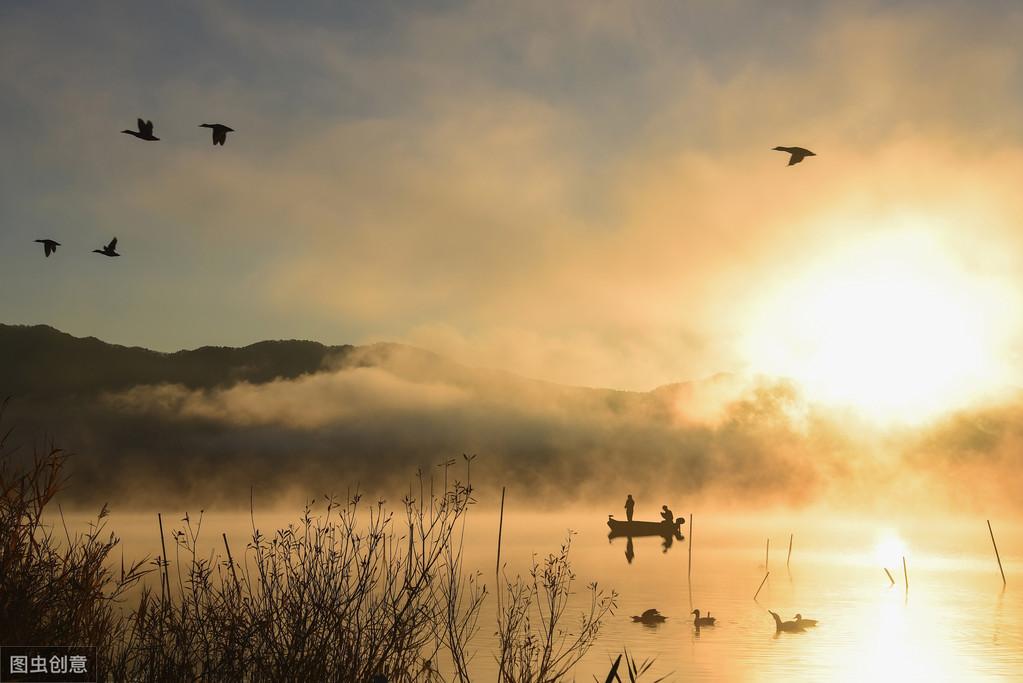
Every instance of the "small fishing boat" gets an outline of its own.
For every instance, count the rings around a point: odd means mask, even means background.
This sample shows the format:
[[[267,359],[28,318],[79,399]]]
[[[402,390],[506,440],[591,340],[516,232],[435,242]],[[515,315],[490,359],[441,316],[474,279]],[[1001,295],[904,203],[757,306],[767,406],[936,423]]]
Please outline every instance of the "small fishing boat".
[[[673,523],[663,520],[658,522],[646,521],[621,521],[609,516],[607,523],[610,529],[609,537],[613,538],[626,536],[631,537],[657,536],[666,537],[674,536],[681,537],[681,525],[685,522],[684,518],[677,518]]]

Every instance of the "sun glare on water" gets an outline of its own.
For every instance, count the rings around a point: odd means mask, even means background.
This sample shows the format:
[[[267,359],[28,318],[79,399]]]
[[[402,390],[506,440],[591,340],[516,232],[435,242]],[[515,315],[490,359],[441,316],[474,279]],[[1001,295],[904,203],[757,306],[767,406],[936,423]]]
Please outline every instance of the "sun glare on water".
[[[874,559],[878,566],[888,568],[895,568],[901,566],[902,559],[906,554],[906,546],[903,540],[893,532],[889,530],[882,533],[879,538],[876,544],[874,554]]]
[[[793,275],[763,303],[752,327],[747,352],[756,371],[789,377],[800,383],[811,400],[852,407],[866,416],[884,421],[916,422],[966,403],[1007,380],[1000,358],[1007,333],[1006,309],[1011,306],[1004,289],[962,267],[956,254],[922,230],[899,230],[830,253],[806,269]]]

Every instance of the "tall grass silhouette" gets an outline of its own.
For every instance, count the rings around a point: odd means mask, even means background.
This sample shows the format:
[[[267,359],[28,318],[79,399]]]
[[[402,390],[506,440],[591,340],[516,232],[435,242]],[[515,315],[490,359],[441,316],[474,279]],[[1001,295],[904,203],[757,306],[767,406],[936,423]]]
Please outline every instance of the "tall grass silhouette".
[[[6,446],[9,431],[0,441],[0,642],[11,645],[96,645],[100,680],[323,681],[469,681],[474,653],[470,647],[488,591],[479,574],[463,567],[466,517],[473,503],[469,458],[465,458],[465,482],[452,477],[454,461],[441,464],[441,473],[419,474],[395,511],[382,500],[367,503],[358,493],[309,502],[296,522],[266,534],[254,525],[246,546],[234,548],[222,533],[223,551],[200,553],[204,517],[184,515],[179,529],[170,531],[170,553],[115,568],[118,537],[106,531],[106,505],[85,533],[70,535],[60,513],[53,515],[54,498],[66,483],[67,454],[56,447],[34,452],[29,458]],[[497,630],[501,681],[556,681],[564,679],[597,637],[602,619],[612,612],[615,596],[590,587],[590,606],[575,629],[565,625],[573,581],[567,541],[558,552],[535,564],[529,576],[501,580]]]
[[[105,528],[108,508],[104,505],[86,531],[72,535],[62,523],[59,533],[43,516],[66,481],[65,469],[68,453],[52,446],[28,453],[8,445],[10,430],[0,435],[0,643],[7,645],[94,645],[101,651],[110,651],[120,643],[128,627],[116,603],[147,574],[144,560],[126,566],[122,558],[119,572],[114,570],[112,554],[120,540]]]

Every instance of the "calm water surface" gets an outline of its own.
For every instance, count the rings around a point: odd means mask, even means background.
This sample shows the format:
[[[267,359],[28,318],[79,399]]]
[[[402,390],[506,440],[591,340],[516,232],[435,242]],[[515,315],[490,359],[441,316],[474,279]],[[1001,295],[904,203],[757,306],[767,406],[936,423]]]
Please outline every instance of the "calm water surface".
[[[696,512],[692,531],[685,525],[686,539],[665,550],[659,538],[635,538],[633,562],[626,560],[626,539],[609,540],[603,512],[520,513],[510,508],[505,517],[503,556],[509,574],[528,571],[532,556],[555,551],[569,529],[575,530],[571,555],[578,579],[577,607],[568,624],[576,624],[590,580],[619,593],[618,610],[606,623],[599,640],[577,669],[576,681],[604,680],[612,658],[626,646],[638,659],[656,658],[650,679],[670,674],[669,680],[926,681],[1023,680],[1023,528],[997,521],[995,530],[1009,583],[1004,591],[984,519],[962,519],[953,523],[934,518],[905,522],[830,516],[814,513],[764,516]],[[467,566],[479,568],[493,588],[497,518],[490,510],[473,511],[467,533]],[[124,540],[126,557],[159,552],[154,515],[115,515],[110,522]],[[496,680],[493,600],[489,599],[481,617],[473,669],[477,680]],[[203,528],[208,542],[225,529],[240,548],[249,528],[248,515],[208,514]],[[776,634],[769,609],[790,620],[797,611],[821,624],[805,632]],[[629,616],[654,606],[670,619],[656,628],[633,623]],[[717,626],[696,631],[689,615],[694,607],[718,617]],[[257,523],[264,531],[288,522],[287,516],[257,514]],[[764,576],[766,539],[770,537],[769,577],[755,602],[753,597]],[[910,587],[905,591],[901,555],[906,555]],[[693,544],[692,580],[687,579],[690,540]],[[786,567],[789,533],[794,535],[791,562]],[[897,582],[892,586],[881,567],[887,565]]]

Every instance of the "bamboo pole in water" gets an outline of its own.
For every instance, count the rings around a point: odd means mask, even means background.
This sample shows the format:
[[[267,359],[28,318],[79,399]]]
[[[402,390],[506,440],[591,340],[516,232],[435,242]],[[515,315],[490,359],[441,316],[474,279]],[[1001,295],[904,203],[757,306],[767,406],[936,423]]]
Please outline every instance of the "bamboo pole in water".
[[[688,573],[687,578],[691,580],[692,558],[692,554],[693,532],[692,528],[693,520],[693,516],[690,512],[689,521],[690,525],[689,530],[688,557]]]
[[[757,590],[755,594],[753,599],[756,600],[757,597],[763,586],[766,582],[766,581],[769,576],[769,571],[765,573],[765,576]]]
[[[162,514],[158,512],[158,520],[160,532],[163,557],[162,560],[161,593],[169,599],[170,595],[169,580],[167,573],[169,565],[167,557],[162,520]]]
[[[1003,567],[1000,558],[999,552],[996,544],[991,525],[990,520],[987,520],[989,531],[996,555],[996,556],[1003,581],[1003,586],[1007,585]]]
[[[908,592],[908,573],[905,556],[903,556],[904,575],[905,583],[905,587]]]
[[[794,534],[790,533],[790,539],[787,556],[786,565],[788,567],[790,562],[792,549],[793,539]]]
[[[883,568],[884,571],[891,583],[893,586],[895,582],[894,579],[887,568]]]
[[[505,487],[502,487],[502,494],[500,507],[499,530],[497,549],[497,557],[495,574],[500,575],[500,562],[503,526],[503,516],[505,497]]]

